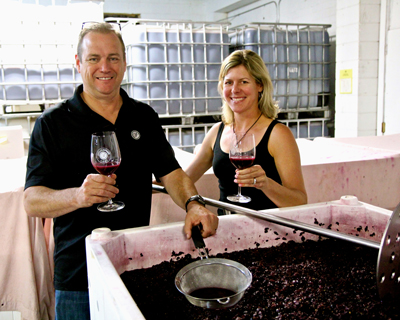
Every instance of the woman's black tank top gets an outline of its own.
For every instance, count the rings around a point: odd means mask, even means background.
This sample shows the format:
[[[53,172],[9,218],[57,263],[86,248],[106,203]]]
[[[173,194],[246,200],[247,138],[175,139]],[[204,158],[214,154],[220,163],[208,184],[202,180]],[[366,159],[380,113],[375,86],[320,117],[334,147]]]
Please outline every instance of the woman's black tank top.
[[[222,151],[220,145],[221,136],[225,125],[221,122],[214,147],[213,168],[214,173],[218,179],[220,191],[220,201],[231,203],[256,210],[268,209],[277,207],[262,191],[255,188],[242,187],[242,194],[251,197],[252,200],[248,203],[234,203],[227,200],[227,196],[237,194],[238,186],[234,181],[235,172],[235,168],[229,159],[229,154]],[[269,126],[261,141],[256,147],[256,157],[254,163],[260,165],[263,169],[268,177],[281,184],[281,180],[275,164],[274,158],[270,154],[268,150],[268,143],[272,129],[279,121],[273,120]]]

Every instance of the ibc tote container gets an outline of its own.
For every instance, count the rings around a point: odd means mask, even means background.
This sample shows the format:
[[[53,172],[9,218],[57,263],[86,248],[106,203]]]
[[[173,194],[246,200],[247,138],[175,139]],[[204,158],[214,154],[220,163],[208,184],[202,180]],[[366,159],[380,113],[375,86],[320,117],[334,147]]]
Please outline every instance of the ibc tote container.
[[[54,102],[71,97],[75,88],[81,81],[80,74],[76,71],[74,57],[76,50],[75,42],[79,31],[79,26],[71,22],[39,21],[23,21],[13,20],[8,22],[7,28],[18,31],[0,37],[0,100],[4,100],[11,104],[25,104],[31,101],[38,103]]]
[[[326,30],[331,25],[290,24],[276,23],[272,24],[262,23],[251,23],[233,28],[230,32],[230,51],[241,49],[249,49],[259,54],[264,61],[270,74],[274,87],[274,97],[279,103],[280,110],[294,110],[304,108],[308,109],[326,105],[329,92],[329,53],[328,49],[329,43],[329,36]],[[322,103],[318,101],[318,96],[322,96]]]
[[[131,97],[149,104],[163,117],[170,117],[184,115],[201,115],[220,114],[221,100],[217,90],[219,72],[222,61],[229,53],[229,39],[226,24],[211,24],[203,22],[157,21],[132,19],[122,27],[122,33],[126,47],[127,55],[127,65],[126,80],[123,87]]]

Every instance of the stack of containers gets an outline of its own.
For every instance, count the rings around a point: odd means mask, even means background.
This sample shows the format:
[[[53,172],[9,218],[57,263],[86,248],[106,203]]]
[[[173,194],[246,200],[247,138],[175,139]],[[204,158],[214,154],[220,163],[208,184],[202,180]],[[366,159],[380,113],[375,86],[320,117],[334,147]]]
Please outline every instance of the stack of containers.
[[[168,138],[168,140],[172,146],[180,147],[183,151],[193,152],[196,146],[202,143],[207,133],[215,123],[210,123],[204,124],[181,125],[167,125],[163,126],[165,133]]]
[[[11,33],[3,32],[0,38],[0,100],[4,100],[6,104],[17,105],[21,104],[54,102],[71,97],[77,84],[81,83],[80,75],[76,72],[74,56],[76,52],[76,39],[80,27],[70,22],[65,22],[13,20],[7,22],[7,29],[15,30]]]
[[[219,72],[222,61],[229,53],[229,37],[226,25],[198,22],[160,21],[132,19],[122,27],[122,31],[127,53],[127,65],[126,80],[123,86],[131,97],[149,104],[159,113],[160,117],[202,116],[207,115],[220,114],[221,100],[217,90]]]
[[[241,49],[248,49],[256,52],[262,57],[269,71],[274,87],[274,97],[279,103],[280,109],[290,112],[305,109],[309,110],[313,108],[326,106],[329,93],[329,36],[327,30],[331,25],[290,24],[276,23],[272,24],[262,23],[252,23],[236,27],[229,35],[231,44],[230,51]]]

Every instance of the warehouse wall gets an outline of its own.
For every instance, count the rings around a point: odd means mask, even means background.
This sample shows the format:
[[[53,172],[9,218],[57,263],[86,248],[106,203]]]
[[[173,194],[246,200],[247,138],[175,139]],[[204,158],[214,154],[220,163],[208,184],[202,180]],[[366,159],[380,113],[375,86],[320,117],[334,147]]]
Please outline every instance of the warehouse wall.
[[[332,24],[332,27],[328,30],[331,36],[336,35],[336,0],[326,0],[322,1],[318,0],[278,0],[274,2],[265,0],[260,1],[255,1],[241,8],[229,12],[227,15],[232,26],[235,26],[251,22],[272,22],[295,23]],[[229,10],[229,4],[236,1],[217,1],[207,0],[208,20],[216,20],[221,19],[216,15],[211,13],[216,6],[218,11],[224,11]],[[226,5],[219,8],[219,3]],[[240,3],[245,1],[237,1]]]
[[[381,39],[379,49],[379,67],[378,98],[378,112],[377,119],[378,124],[385,123],[386,134],[400,133],[400,105],[399,84],[398,80],[400,72],[400,62],[399,58],[400,44],[400,2],[393,0],[381,0],[381,7],[386,9],[381,13],[380,36]]]
[[[104,0],[104,12],[109,13],[119,13],[140,14],[142,19],[181,20],[206,21],[216,21],[235,16],[237,17],[227,19],[233,27],[242,24],[252,22],[276,22],[277,16],[276,5],[272,4],[265,5],[272,1],[262,0],[258,1],[252,0],[242,0],[238,1],[226,0],[140,0],[133,1],[125,0]],[[280,22],[303,23],[332,24],[330,34],[335,36],[336,22],[336,0],[278,0],[280,11]]]
[[[200,0],[143,0],[136,1],[128,0],[104,0],[104,13],[119,13],[140,14],[140,18],[147,19],[170,20],[183,20],[206,21],[206,1]]]
[[[378,69],[379,52],[380,0],[371,1],[351,2],[344,0],[339,0],[337,15],[337,54],[336,58],[337,64],[336,77],[337,81],[336,104],[336,118],[337,122],[335,127],[336,137],[360,136],[374,135],[378,132],[377,117]],[[345,89],[345,81],[351,81],[351,88]],[[344,72],[348,73],[351,70],[351,78],[345,78]]]

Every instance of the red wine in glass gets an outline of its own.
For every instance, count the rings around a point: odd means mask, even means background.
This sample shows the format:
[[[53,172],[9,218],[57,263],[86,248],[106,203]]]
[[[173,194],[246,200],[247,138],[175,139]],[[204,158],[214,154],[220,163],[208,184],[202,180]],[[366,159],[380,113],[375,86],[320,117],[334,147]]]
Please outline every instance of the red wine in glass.
[[[121,155],[117,139],[115,132],[111,131],[101,132],[92,134],[91,149],[91,162],[96,171],[103,175],[109,176],[115,172],[120,165],[121,161]],[[97,210],[104,212],[110,212],[119,210],[125,207],[125,203],[118,201],[113,202],[110,198],[108,202],[98,205]]]
[[[118,168],[120,164],[119,163],[115,163],[111,162],[110,163],[102,164],[93,164],[94,167],[100,174],[109,176],[110,175],[114,173]]]
[[[244,133],[238,132],[233,134],[230,146],[229,157],[231,162],[237,169],[241,170],[250,167],[253,163],[255,159],[256,153],[255,139],[254,134]],[[246,203],[250,202],[251,198],[247,196],[241,194],[241,188],[242,187],[238,186],[238,194],[228,196],[227,199],[233,202]]]
[[[242,156],[244,157],[238,156],[234,156],[230,157],[230,159],[231,163],[239,170],[244,169],[250,167],[253,163],[255,159],[255,157],[251,156]]]

